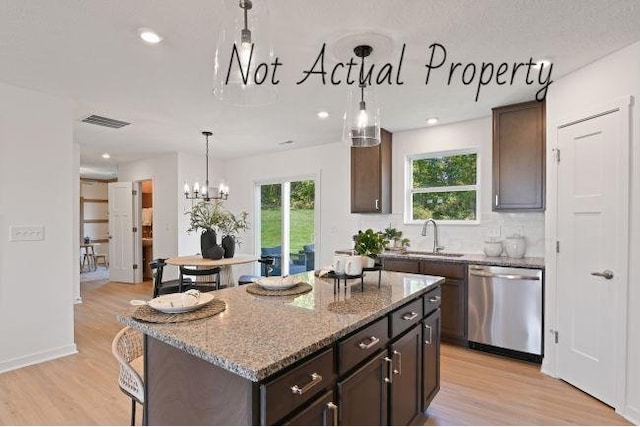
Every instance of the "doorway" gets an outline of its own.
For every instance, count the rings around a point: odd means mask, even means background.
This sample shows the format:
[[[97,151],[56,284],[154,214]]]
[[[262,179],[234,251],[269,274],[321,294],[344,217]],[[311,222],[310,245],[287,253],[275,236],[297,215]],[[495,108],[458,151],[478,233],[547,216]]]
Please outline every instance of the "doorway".
[[[315,270],[318,249],[316,236],[319,225],[317,185],[315,177],[304,178],[286,179],[257,183],[256,188],[256,223],[259,227],[256,237],[257,242],[256,247],[260,249],[260,256],[269,256],[274,257],[275,261],[271,275],[285,275]]]
[[[628,213],[629,183],[629,162],[628,109],[621,106],[600,112],[558,127],[557,131],[559,156],[557,164],[557,324],[558,336],[557,368],[559,377],[615,408],[619,408],[623,400],[626,372],[624,360],[626,356],[626,298],[628,283],[628,245],[629,223]]]
[[[149,264],[153,259],[153,185],[152,180],[146,180],[141,182],[141,232],[142,262],[143,280],[152,280],[153,276],[153,272]]]

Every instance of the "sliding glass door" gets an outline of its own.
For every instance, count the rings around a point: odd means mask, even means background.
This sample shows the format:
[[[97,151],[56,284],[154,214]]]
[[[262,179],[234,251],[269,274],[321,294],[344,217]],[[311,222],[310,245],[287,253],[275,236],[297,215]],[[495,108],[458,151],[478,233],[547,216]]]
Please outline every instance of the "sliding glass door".
[[[275,261],[271,275],[281,275],[294,274],[315,269],[315,240],[317,224],[316,211],[316,191],[315,178],[307,179],[274,181],[258,183],[256,188],[257,202],[257,214],[259,227],[257,247],[261,256],[273,256]]]

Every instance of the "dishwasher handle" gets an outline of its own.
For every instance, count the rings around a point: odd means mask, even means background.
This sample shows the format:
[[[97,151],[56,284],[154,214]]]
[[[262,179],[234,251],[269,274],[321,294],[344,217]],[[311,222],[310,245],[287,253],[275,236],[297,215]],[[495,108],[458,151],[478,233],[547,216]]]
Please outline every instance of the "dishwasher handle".
[[[470,275],[475,276],[487,278],[497,278],[513,280],[540,280],[540,277],[536,276],[532,276],[519,274],[497,274],[481,272],[471,270],[469,273]]]

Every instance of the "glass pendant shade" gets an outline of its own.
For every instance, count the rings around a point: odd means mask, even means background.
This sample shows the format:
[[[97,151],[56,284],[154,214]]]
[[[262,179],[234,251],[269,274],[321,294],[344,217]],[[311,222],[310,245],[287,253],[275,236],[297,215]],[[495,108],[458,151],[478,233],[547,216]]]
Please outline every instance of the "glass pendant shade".
[[[225,12],[223,16],[217,42],[214,61],[214,95],[220,100],[228,104],[239,106],[255,106],[268,105],[274,103],[278,96],[276,88],[272,83],[274,54],[271,42],[271,38],[267,0],[224,0]]]
[[[363,88],[356,83],[349,86],[347,101],[344,119],[343,136],[344,142],[353,147],[370,147],[380,144],[380,110],[378,105],[374,88],[370,85]]]

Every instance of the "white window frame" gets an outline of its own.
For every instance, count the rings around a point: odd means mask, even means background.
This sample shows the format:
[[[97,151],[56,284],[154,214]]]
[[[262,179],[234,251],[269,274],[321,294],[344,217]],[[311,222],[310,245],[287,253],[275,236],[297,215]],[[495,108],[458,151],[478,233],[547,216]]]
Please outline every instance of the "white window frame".
[[[414,220],[412,198],[413,194],[422,193],[430,193],[460,191],[476,191],[476,220],[436,220],[440,224],[463,225],[476,225],[480,223],[480,209],[481,203],[480,180],[480,166],[481,164],[480,151],[478,147],[472,147],[463,149],[432,152],[409,155],[405,157],[405,196],[404,223],[408,225],[413,224],[423,224],[425,220]],[[476,184],[472,185],[422,188],[417,190],[412,189],[413,177],[413,161],[432,158],[439,158],[466,154],[476,154]]]

